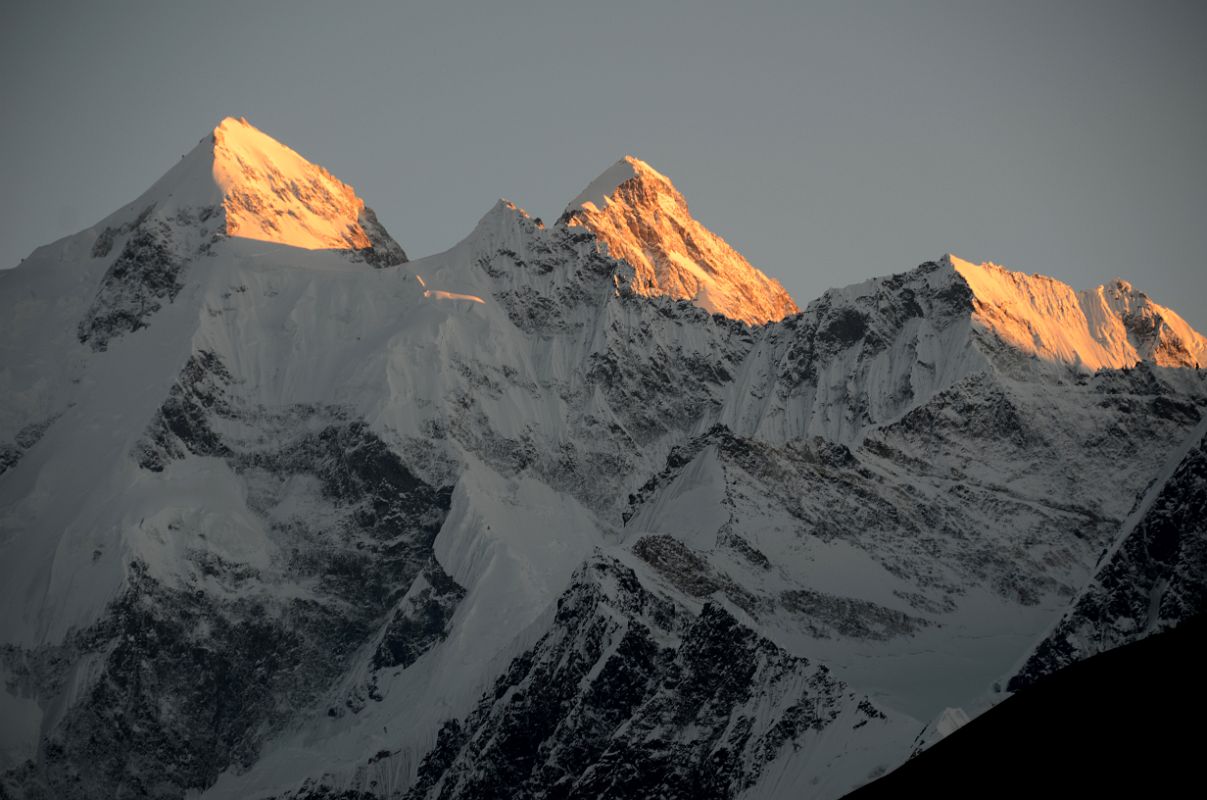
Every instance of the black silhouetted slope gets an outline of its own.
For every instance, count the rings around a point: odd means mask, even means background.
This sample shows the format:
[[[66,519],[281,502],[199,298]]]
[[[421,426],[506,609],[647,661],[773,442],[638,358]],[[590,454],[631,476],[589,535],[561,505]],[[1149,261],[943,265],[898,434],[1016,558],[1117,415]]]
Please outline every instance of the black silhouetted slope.
[[[1169,631],[1074,664],[1026,688],[886,776],[848,795],[849,800],[912,797],[1179,797],[1201,780],[1202,720],[1207,707],[1207,694],[1203,689],[1207,617],[1198,616]]]

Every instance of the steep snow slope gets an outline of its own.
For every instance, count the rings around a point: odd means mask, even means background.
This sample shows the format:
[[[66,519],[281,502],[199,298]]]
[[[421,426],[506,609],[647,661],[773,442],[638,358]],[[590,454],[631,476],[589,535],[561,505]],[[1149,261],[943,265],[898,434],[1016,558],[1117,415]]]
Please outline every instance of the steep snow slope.
[[[951,255],[946,259],[973,290],[976,323],[1018,350],[1092,370],[1131,367],[1142,360],[1160,366],[1197,368],[1207,365],[1207,340],[1174,312],[1156,303],[1121,279],[1089,291],[1076,292],[1068,285],[1048,277],[1013,272],[991,263],[976,265]]]
[[[858,441],[869,427],[892,420],[920,401],[964,377],[990,368],[989,362],[970,336],[970,292],[956,274],[941,264],[928,262],[906,273],[875,279],[828,292],[808,305],[806,312],[764,329],[743,366],[722,418],[735,432],[777,442],[818,435],[847,445]]]
[[[779,320],[799,310],[782,286],[755,268],[723,240],[693,219],[684,199],[667,178],[639,159],[627,156],[600,175],[568,206],[558,224],[584,226],[591,230],[613,258],[626,261],[636,272],[633,290],[642,295],[662,295],[691,301],[704,309],[755,325]]]
[[[0,742],[5,790],[15,796],[178,796],[194,788],[214,797],[472,795],[522,784],[536,792],[565,790],[586,774],[578,792],[681,788],[714,770],[716,796],[788,796],[802,783],[832,797],[905,757],[926,721],[951,705],[975,711],[983,693],[1062,613],[1176,445],[1201,423],[1207,400],[1199,372],[1144,364],[1089,373],[1018,348],[977,322],[975,290],[950,259],[830,292],[786,320],[756,328],[649,288],[586,224],[543,225],[501,200],[450,251],[378,271],[349,258],[350,250],[313,250],[225,234],[225,212],[162,211],[171,198],[210,192],[212,173],[179,171],[153,207],[49,246],[0,279],[0,453],[1,706],[16,720]],[[619,753],[646,753],[637,775],[611,769]],[[533,687],[560,691],[556,710]],[[743,665],[717,684],[717,665]]]

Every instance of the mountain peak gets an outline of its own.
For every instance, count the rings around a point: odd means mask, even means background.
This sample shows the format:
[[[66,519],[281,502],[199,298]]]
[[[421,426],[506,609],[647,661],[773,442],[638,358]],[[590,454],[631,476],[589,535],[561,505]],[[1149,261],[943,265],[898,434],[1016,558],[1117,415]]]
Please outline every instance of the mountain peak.
[[[227,235],[279,243],[307,249],[336,249],[369,250],[375,246],[371,228],[380,226],[352,187],[342,182],[323,167],[311,163],[295,151],[255,128],[244,118],[226,117],[213,131],[213,181],[222,189]]]
[[[251,131],[263,135],[258,129],[255,129],[245,117],[238,117],[228,116],[223,118],[213,130],[213,134],[217,136],[224,133],[233,132],[238,133],[246,131]]]
[[[130,217],[153,205],[156,214],[163,215],[186,209],[219,209],[223,218],[221,232],[230,237],[270,242],[306,249],[354,250],[366,254],[369,261],[379,266],[406,262],[406,255],[382,227],[354,189],[320,166],[310,162],[295,151],[254,127],[244,118],[226,117],[147,192],[113,217]]]
[[[1087,291],[1078,291],[1053,277],[1012,271],[993,262],[973,263],[948,253],[943,260],[963,278],[973,293],[973,322],[1008,344],[1031,355],[1093,370],[1129,368],[1142,361],[1165,367],[1201,367],[1207,364],[1207,340],[1171,309],[1161,306],[1123,279],[1116,279]]]
[[[575,198],[568,205],[565,211],[567,215],[590,204],[594,210],[603,210],[612,201],[612,197],[622,184],[636,179],[661,185],[672,194],[679,195],[670,180],[643,161],[631,155],[626,155],[598,176]]]
[[[569,204],[558,224],[588,227],[612,257],[627,262],[636,272],[633,288],[637,294],[649,296],[663,295],[691,302],[711,312],[757,325],[778,320],[800,311],[780,283],[759,271],[721,238],[693,219],[685,200],[668,178],[646,163],[628,154],[599,175]]]

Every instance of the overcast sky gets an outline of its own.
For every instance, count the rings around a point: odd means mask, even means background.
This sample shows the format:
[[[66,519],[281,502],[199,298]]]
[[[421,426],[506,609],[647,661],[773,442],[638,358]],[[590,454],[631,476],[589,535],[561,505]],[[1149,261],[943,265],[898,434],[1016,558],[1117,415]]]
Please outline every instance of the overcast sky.
[[[911,268],[945,252],[1054,276],[1084,289],[1119,275],[1207,329],[1207,3],[1010,2],[774,3],[568,2],[396,3],[6,2],[0,10],[0,263],[11,267],[38,245],[88,227],[141,193],[226,115],[241,116],[352,184],[413,258],[445,249],[464,236],[500,195],[549,220],[598,173],[628,152],[646,160],[677,183],[697,217],[788,288],[802,306],[828,287]]]

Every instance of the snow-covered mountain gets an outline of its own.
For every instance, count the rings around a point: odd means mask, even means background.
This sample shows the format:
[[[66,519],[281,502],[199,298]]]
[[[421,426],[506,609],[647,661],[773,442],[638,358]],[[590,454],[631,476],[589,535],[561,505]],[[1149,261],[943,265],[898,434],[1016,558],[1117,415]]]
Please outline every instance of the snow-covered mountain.
[[[242,121],[226,120],[141,198],[92,228],[45,247],[0,277],[0,620],[0,785],[13,797],[382,797],[593,796],[836,797],[903,761],[946,720],[984,709],[1042,641],[1108,583],[1107,565],[1169,537],[1144,519],[1202,505],[1202,486],[1189,464],[1207,413],[1202,338],[1170,311],[1118,284],[1080,295],[1056,281],[945,257],[899,274],[828,292],[799,313],[784,291],[693,220],[670,182],[633,158],[610,168],[549,228],[502,200],[451,250],[410,262],[349,187]],[[1180,555],[1111,571],[1143,594],[1177,583],[1178,615],[1195,612],[1202,575],[1189,531]],[[1098,615],[1123,640],[1131,621]]]
[[[693,218],[685,200],[668,179],[641,160],[628,155],[600,175],[568,205],[558,224],[587,227],[613,258],[624,261],[634,268],[633,291],[641,295],[662,295],[690,301],[707,310],[755,325],[780,320],[800,310],[781,285],[749,264],[739,253]]]
[[[1081,366],[1089,370],[1129,368],[1142,360],[1159,366],[1200,368],[1207,365],[1207,339],[1192,329],[1177,313],[1152,301],[1146,294],[1137,291],[1127,282],[1119,279],[1090,291],[1075,292],[1067,285],[1046,276],[1017,274],[994,264],[975,265],[951,256],[951,262],[974,293],[974,321],[1013,348],[1041,357]]]

